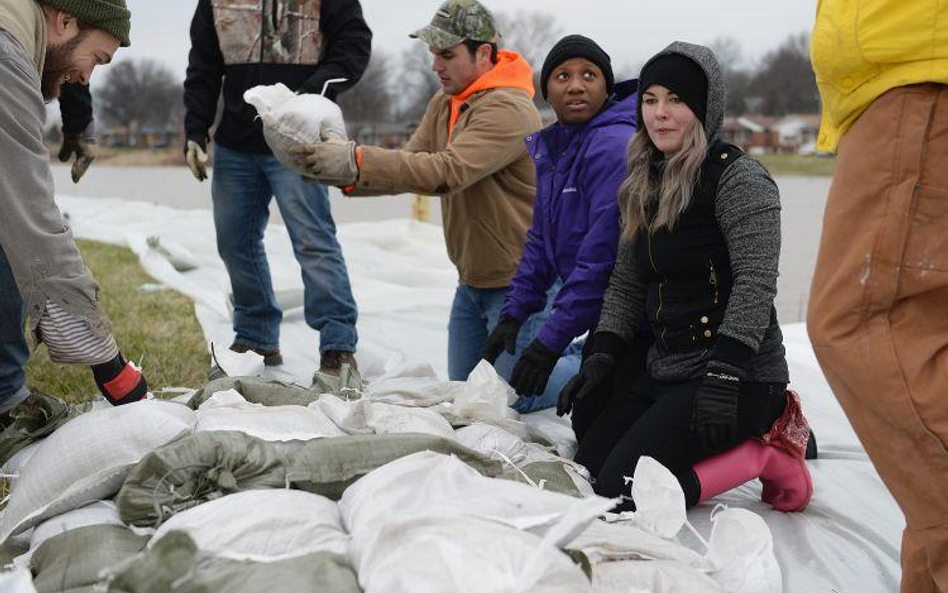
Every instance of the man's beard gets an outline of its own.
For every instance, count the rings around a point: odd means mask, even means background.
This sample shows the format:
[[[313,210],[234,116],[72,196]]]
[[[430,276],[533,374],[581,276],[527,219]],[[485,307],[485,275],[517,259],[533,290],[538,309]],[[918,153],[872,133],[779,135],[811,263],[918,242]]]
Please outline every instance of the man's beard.
[[[73,69],[73,55],[77,47],[84,39],[88,32],[83,30],[75,38],[62,44],[47,49],[41,83],[41,89],[44,100],[48,102],[59,97],[64,76]]]

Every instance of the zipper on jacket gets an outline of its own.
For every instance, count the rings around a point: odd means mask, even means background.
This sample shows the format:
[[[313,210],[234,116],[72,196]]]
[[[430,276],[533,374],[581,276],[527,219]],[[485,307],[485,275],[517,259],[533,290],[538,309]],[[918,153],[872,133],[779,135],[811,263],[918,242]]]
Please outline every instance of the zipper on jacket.
[[[661,328],[659,337],[666,348],[667,346],[665,336],[666,328],[660,322],[660,316],[663,305],[663,291],[665,282],[663,278],[659,273],[653,259],[652,250],[652,236],[650,232],[646,231],[648,234],[647,243],[649,260],[655,274],[660,278],[658,290],[659,303],[656,310],[655,319],[656,322]]]
[[[719,302],[719,294],[717,274],[712,260],[708,259],[708,264],[710,272],[710,276],[709,281],[712,288],[713,304],[717,305]]]

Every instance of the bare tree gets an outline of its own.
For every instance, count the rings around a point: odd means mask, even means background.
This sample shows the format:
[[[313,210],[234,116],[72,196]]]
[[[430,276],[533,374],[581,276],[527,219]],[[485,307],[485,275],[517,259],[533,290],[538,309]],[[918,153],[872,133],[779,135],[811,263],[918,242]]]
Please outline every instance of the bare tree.
[[[125,127],[129,133],[135,127],[155,126],[162,127],[179,124],[183,120],[182,81],[175,76],[169,68],[154,60],[148,59],[124,60],[109,68],[103,84],[96,94],[94,104],[99,116],[104,122]]]
[[[540,77],[543,62],[552,47],[563,35],[563,29],[556,21],[552,14],[536,11],[520,11],[513,13],[496,13],[497,26],[503,35],[501,46],[520,53],[533,68],[534,72],[534,86],[536,90],[535,102],[539,104],[543,101],[540,91]]]
[[[744,64],[743,53],[739,42],[732,38],[726,37],[720,37],[707,44],[716,55],[723,70],[727,87],[727,115],[740,115],[746,113],[749,108],[748,96],[752,79],[754,75],[752,70]]]
[[[422,117],[431,98],[441,86],[437,77],[431,70],[432,58],[428,48],[425,44],[419,42],[413,44],[401,54],[401,65],[398,80],[394,81],[398,87],[404,89],[401,103],[399,107],[399,120],[404,121],[416,121]]]
[[[390,59],[386,54],[379,52],[374,52],[368,67],[358,84],[340,96],[338,101],[348,122],[387,122],[391,120],[393,114],[394,100],[392,93]]]
[[[809,41],[806,32],[790,36],[776,49],[765,55],[761,62],[761,66],[751,81],[750,94],[759,96],[761,100],[761,112],[770,115],[784,115],[790,113],[814,113],[819,111],[819,94],[809,57]]]

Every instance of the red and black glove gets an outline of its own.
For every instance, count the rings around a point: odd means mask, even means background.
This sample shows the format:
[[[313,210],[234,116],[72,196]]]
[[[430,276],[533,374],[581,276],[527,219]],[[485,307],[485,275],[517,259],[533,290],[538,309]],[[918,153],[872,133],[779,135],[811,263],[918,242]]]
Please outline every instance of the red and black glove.
[[[131,363],[126,361],[120,353],[110,361],[91,367],[98,387],[103,396],[113,405],[122,405],[135,402],[144,398],[147,393],[147,385],[144,375]]]

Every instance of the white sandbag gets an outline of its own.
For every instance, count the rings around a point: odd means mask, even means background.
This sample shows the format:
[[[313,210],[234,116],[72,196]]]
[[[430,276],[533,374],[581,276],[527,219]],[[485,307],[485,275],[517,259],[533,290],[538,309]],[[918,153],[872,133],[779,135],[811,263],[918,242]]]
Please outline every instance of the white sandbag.
[[[509,460],[518,465],[526,460],[529,452],[526,443],[518,437],[499,427],[487,424],[479,423],[460,428],[455,431],[459,442],[468,447],[492,458],[502,460]]]
[[[299,144],[315,144],[330,136],[346,138],[347,134],[341,109],[332,101],[320,95],[310,94],[296,94],[281,83],[267,86],[263,85],[251,88],[244,93],[243,98],[249,104],[255,107],[263,124],[264,137],[276,158],[285,166],[301,174],[303,170],[296,164],[296,160],[289,152],[290,147]]]
[[[22,567],[7,571],[0,570],[0,590],[4,593],[36,593],[31,573],[27,568]]]
[[[174,515],[159,527],[149,543],[149,548],[171,531],[185,531],[201,551],[228,559],[273,562],[319,552],[346,554],[349,538],[343,529],[337,505],[325,497],[299,490],[264,489],[246,491],[228,495]]]
[[[591,591],[590,583],[579,567],[560,551],[543,543],[539,537],[482,519],[469,517],[429,516],[391,523],[384,527],[358,565],[359,583],[366,593],[482,593],[486,591],[510,593],[576,593]]]
[[[30,545],[30,552],[34,551],[47,540],[64,532],[91,525],[124,525],[115,504],[110,500],[94,502],[90,504],[48,519],[37,525],[33,530]]]
[[[730,593],[713,579],[695,568],[675,561],[665,560],[639,560],[633,561],[606,562],[593,565],[593,590],[597,593],[680,593],[684,592],[717,593]]]
[[[709,574],[731,593],[783,593],[782,574],[774,553],[773,537],[767,525],[759,515],[745,509],[735,508],[726,508],[712,515],[713,526],[706,557],[714,569]]]
[[[492,365],[482,359],[468,377],[463,389],[459,391],[455,397],[451,411],[460,418],[494,424],[501,423],[510,418],[516,418],[516,414],[512,415],[509,406],[516,401],[516,393],[497,373]]]
[[[43,440],[32,443],[19,451],[10,458],[0,469],[0,473],[9,476],[16,476],[9,478],[13,480],[18,479],[20,471],[25,467],[28,462],[38,450]]]
[[[430,434],[455,440],[455,431],[443,416],[429,409],[396,405],[362,399],[351,401],[346,401],[332,394],[322,394],[317,402],[310,404],[309,408],[317,410],[324,415],[346,434],[362,434],[417,433]]]
[[[558,417],[552,408],[526,414],[520,415],[519,420],[528,426],[533,433],[541,436],[554,446],[559,456],[566,459],[574,459],[578,446],[571,422],[568,418]]]
[[[608,523],[599,519],[590,523],[584,531],[566,545],[568,549],[582,551],[593,564],[626,560],[671,560],[695,567],[711,567],[700,554],[674,540],[667,540],[637,527],[630,522]]]
[[[158,400],[150,400],[88,412],[68,422],[43,441],[39,449],[22,470],[15,484],[8,504],[0,520],[0,543],[45,519],[75,509],[92,502],[112,497],[120,488],[128,472],[144,455],[181,435],[193,431],[196,413],[186,406]]]
[[[363,399],[352,401],[347,401],[330,393],[321,394],[318,400],[308,406],[319,410],[342,431],[349,435],[358,434],[370,434],[375,432],[368,424],[366,416],[369,402]]]
[[[369,382],[366,388],[366,395],[370,400],[406,406],[427,407],[454,400],[457,395],[464,387],[464,382],[445,381],[439,378],[431,365],[424,363],[408,364],[402,354],[391,356],[385,363],[383,374]]]
[[[341,436],[345,434],[324,414],[317,408],[293,405],[277,406],[256,406],[249,404],[239,393],[228,391],[216,393],[197,410],[195,432],[226,431],[238,431],[269,442],[301,441]]]
[[[436,435],[454,440],[456,438],[454,429],[441,415],[428,409],[407,407],[377,402],[372,402],[365,407],[367,424],[376,434],[399,433],[419,433]]]
[[[676,477],[659,462],[649,456],[641,456],[638,461],[633,474],[631,494],[636,504],[636,511],[631,513],[637,526],[660,537],[669,539],[677,535],[687,520],[686,505],[684,493]]]
[[[345,491],[339,503],[344,525],[353,538],[354,555],[358,558],[382,527],[394,520],[424,515],[439,514],[454,517],[466,516],[491,519],[542,535],[575,508],[584,513],[594,508],[592,515],[576,519],[582,529],[598,514],[610,508],[614,502],[598,497],[581,499],[543,490],[508,480],[486,478],[456,458],[427,451],[404,457],[368,473]]]

